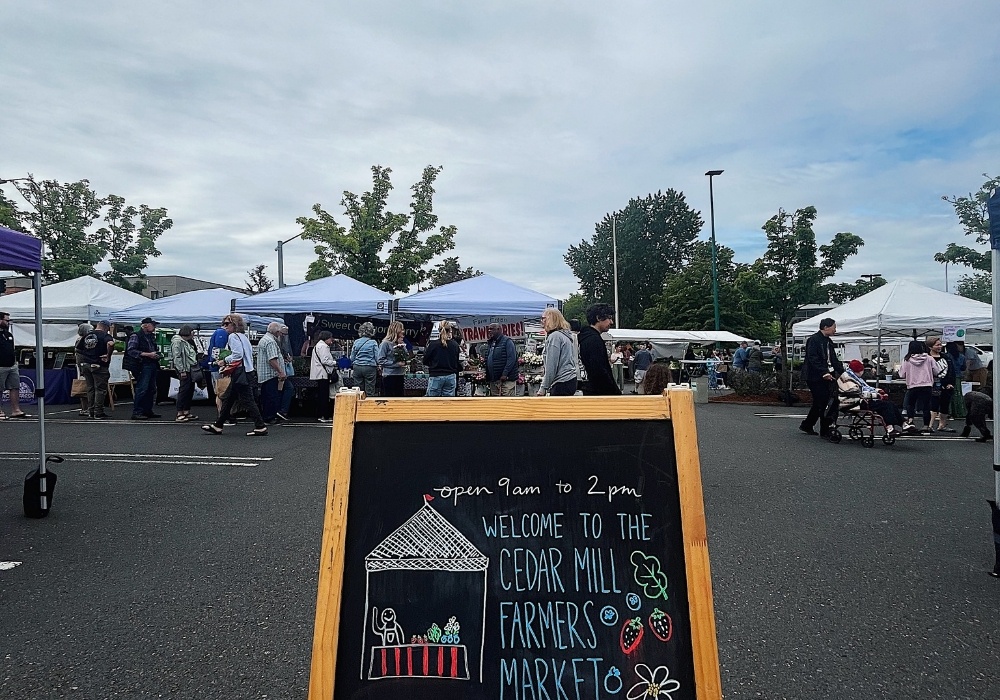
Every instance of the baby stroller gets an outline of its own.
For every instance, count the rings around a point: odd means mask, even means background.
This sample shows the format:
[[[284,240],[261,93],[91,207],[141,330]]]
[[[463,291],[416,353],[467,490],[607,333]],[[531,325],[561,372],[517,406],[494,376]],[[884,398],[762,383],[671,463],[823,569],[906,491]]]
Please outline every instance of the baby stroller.
[[[895,444],[896,437],[893,433],[888,431],[887,426],[882,416],[872,410],[864,408],[860,397],[848,397],[847,402],[841,403],[836,396],[831,400],[831,409],[836,412],[831,428],[829,439],[833,442],[838,443],[842,440],[843,434],[840,429],[846,429],[848,436],[852,440],[859,441],[865,448],[873,448],[877,438],[881,437],[882,442],[887,445]]]

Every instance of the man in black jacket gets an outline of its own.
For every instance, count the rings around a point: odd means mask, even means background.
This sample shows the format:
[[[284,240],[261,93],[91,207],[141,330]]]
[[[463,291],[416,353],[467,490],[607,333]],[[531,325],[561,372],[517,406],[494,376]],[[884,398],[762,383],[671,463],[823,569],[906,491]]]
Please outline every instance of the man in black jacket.
[[[818,418],[820,425],[820,436],[829,437],[830,427],[836,417],[836,406],[830,407],[831,398],[835,398],[836,386],[836,378],[844,372],[843,365],[836,355],[834,344],[830,338],[836,333],[836,324],[833,318],[824,318],[820,323],[818,332],[808,338],[805,348],[805,358],[801,373],[812,394],[812,405],[806,419],[800,424],[799,429],[808,434],[815,435],[814,426]]]
[[[501,326],[497,323],[490,323],[489,328],[489,338],[484,365],[486,377],[489,383],[491,396],[515,396],[518,376],[518,359],[516,349],[512,340],[502,333]]]
[[[587,373],[587,382],[582,385],[583,393],[587,395],[621,395],[621,390],[613,375],[604,339],[600,335],[610,329],[614,322],[613,309],[609,304],[595,304],[587,309],[587,320],[590,325],[582,329],[578,336],[580,359]]]

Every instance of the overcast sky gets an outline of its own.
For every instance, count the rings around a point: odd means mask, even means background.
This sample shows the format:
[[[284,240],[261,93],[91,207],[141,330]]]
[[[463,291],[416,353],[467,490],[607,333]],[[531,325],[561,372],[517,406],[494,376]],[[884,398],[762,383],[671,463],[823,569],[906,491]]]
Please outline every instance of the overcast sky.
[[[341,192],[368,190],[373,163],[393,168],[394,210],[407,211],[409,190],[425,165],[442,165],[434,208],[441,224],[458,226],[456,251],[462,264],[563,299],[579,287],[562,257],[568,247],[590,237],[602,216],[658,189],[677,188],[708,221],[708,169],[726,170],[715,182],[716,237],[748,263],[764,251],[763,223],[780,208],[818,207],[817,234],[822,244],[839,231],[852,231],[866,241],[836,281],[876,272],[944,289],[944,269],[931,258],[951,241],[971,244],[942,195],[966,194],[1000,171],[1000,17],[995,0],[882,2],[845,0],[744,2],[420,2],[413,0],[350,2],[57,2],[34,0],[0,3],[1,52],[0,179],[26,175],[66,181],[88,178],[97,192],[168,209],[175,226],[161,238],[148,274],[179,274],[242,286],[248,268],[263,262],[276,280],[276,242],[301,232],[295,221],[318,202],[341,220]],[[311,244],[296,240],[285,246],[285,281],[301,282],[313,257]]]

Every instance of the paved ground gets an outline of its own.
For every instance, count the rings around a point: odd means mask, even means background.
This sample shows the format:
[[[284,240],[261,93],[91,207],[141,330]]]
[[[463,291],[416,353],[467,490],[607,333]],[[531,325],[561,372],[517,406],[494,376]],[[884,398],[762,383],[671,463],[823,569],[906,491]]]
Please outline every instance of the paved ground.
[[[60,478],[52,515],[35,522],[21,517],[21,478],[35,465],[36,423],[0,423],[0,563],[0,584],[0,698],[304,698],[307,688],[330,427],[312,423],[280,427],[266,439],[203,436],[195,426],[169,423],[84,422],[66,413],[49,426],[49,450],[72,458],[57,469]],[[987,576],[993,554],[986,498],[992,496],[991,446],[953,438],[908,438],[893,447],[827,443],[794,430],[802,410],[711,404],[698,412],[724,690],[727,699],[934,698],[993,698],[1000,683],[999,581]]]

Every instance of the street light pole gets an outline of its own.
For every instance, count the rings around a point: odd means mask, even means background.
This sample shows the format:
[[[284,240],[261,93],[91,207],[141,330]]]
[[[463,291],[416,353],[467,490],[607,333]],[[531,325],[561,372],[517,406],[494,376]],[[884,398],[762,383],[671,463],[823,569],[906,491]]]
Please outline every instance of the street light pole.
[[[277,265],[278,285],[279,289],[285,287],[283,275],[283,245],[302,236],[304,232],[283,241],[279,240],[275,249],[277,252]]]
[[[716,331],[720,331],[720,314],[718,288],[717,257],[717,253],[714,212],[714,197],[713,180],[714,176],[720,175],[725,171],[721,170],[710,170],[704,174],[709,177],[710,193],[710,210],[711,232],[711,251],[712,255],[711,266],[714,318],[714,327]]]
[[[618,284],[617,246],[616,245],[616,216],[612,215],[612,232],[613,254],[614,295],[614,304],[615,322],[616,326],[620,324],[619,307]]]

